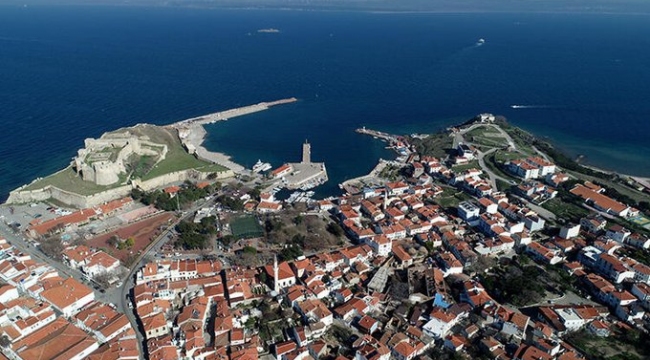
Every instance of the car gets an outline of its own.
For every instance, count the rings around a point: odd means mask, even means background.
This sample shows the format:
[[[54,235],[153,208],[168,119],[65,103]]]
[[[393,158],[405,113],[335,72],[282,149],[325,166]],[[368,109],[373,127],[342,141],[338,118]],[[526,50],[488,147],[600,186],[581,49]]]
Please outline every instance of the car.
[[[99,293],[103,293],[102,294],[106,292],[106,290],[102,288],[103,289],[98,290],[101,292]]]

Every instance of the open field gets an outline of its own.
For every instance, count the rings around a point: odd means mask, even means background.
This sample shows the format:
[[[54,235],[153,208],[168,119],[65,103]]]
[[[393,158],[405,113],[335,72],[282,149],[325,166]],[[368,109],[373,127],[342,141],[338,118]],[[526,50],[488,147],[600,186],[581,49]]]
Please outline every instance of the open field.
[[[424,139],[411,139],[411,143],[416,146],[418,153],[424,155],[433,156],[438,158],[442,158],[446,157],[448,151],[452,148],[453,144],[453,138],[446,133],[445,132],[432,134]]]
[[[481,169],[480,165],[479,164],[477,159],[466,164],[454,166],[450,169],[457,173],[458,172],[460,172],[471,169]]]
[[[237,239],[252,238],[261,237],[264,233],[264,231],[260,225],[255,217],[250,215],[248,216],[242,216],[231,220],[230,225],[232,233]]]
[[[167,212],[152,217],[132,224],[91,239],[86,242],[89,247],[101,248],[111,255],[123,261],[132,253],[137,253],[146,247],[155,237],[161,233],[161,227],[166,226],[174,217],[173,213]],[[108,240],[115,235],[124,240],[130,238],[134,238],[135,245],[129,249],[120,250],[108,244]]]
[[[570,219],[575,222],[579,221],[579,219],[588,215],[589,215],[590,211],[585,208],[575,204],[567,202],[564,202],[557,198],[555,198],[545,202],[542,207],[552,212],[561,218]]]

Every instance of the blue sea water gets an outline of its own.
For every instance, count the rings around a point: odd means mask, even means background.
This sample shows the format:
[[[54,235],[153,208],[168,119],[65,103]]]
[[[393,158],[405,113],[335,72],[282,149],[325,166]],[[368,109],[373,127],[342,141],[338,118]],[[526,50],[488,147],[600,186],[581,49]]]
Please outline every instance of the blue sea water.
[[[392,157],[381,142],[353,133],[360,126],[401,133],[433,132],[484,111],[505,115],[511,122],[546,138],[572,155],[584,154],[590,164],[635,175],[650,176],[650,100],[650,19],[646,16],[593,14],[387,14],[355,12],[333,12],[181,9],[175,8],[52,6],[0,7],[0,198],[16,187],[66,166],[87,137],[97,137],[106,131],[143,122],[161,124],[235,107],[294,96],[301,101],[210,126],[206,147],[231,154],[236,162],[251,166],[258,158],[276,165],[299,159],[301,143],[307,138],[312,144],[312,159],[326,162],[331,181],[319,191],[321,195],[336,194],[339,181],[366,173],[380,157]],[[281,33],[257,33],[258,28],[279,28]],[[483,46],[475,45],[480,37],[487,41]],[[513,110],[510,105],[527,105]]]

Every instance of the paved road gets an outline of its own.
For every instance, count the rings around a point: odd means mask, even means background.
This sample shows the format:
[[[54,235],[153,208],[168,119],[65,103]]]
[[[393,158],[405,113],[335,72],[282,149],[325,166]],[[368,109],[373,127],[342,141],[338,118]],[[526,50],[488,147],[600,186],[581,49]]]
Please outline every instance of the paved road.
[[[494,152],[498,149],[493,148],[485,152],[478,151],[477,159],[479,164],[483,171],[488,175],[491,185],[495,189],[497,189],[496,182],[496,178],[510,184],[514,185],[513,180],[505,178],[494,173],[485,163],[484,158],[485,156]]]
[[[191,216],[199,209],[207,205],[211,205],[214,201],[202,201],[186,211],[173,223],[155,239],[151,242],[145,250],[135,262],[130,271],[124,280],[122,286],[113,292],[119,297],[119,307],[123,310],[132,326],[135,331],[141,356],[143,359],[145,338],[138,324],[134,306],[129,307],[129,303],[134,305],[129,297],[130,290],[135,287],[135,275],[138,270],[144,266],[146,262],[155,257],[156,253],[160,252],[161,247],[165,244],[171,231],[177,224]]]
[[[513,194],[512,196],[516,198],[522,202],[528,207],[542,217],[548,220],[555,220],[557,217],[554,213],[538,205],[532,203],[524,198],[518,196]]]
[[[16,249],[31,256],[35,260],[40,261],[47,264],[57,271],[63,277],[71,277],[83,283],[92,288],[95,293],[95,300],[106,303],[112,303],[119,307],[119,299],[115,296],[114,292],[109,289],[103,293],[93,287],[95,284],[85,280],[84,274],[79,270],[71,268],[60,262],[47,256],[32,244],[26,241],[22,234],[16,234],[5,224],[1,221],[0,226],[0,235],[4,236]]]

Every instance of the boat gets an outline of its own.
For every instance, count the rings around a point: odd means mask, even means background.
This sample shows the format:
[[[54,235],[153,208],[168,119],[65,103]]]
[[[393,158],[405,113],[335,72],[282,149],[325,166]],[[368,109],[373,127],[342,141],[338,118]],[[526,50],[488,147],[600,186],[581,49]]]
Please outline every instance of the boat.
[[[484,44],[485,43],[485,39],[481,38],[477,41],[476,45],[479,46]]]
[[[252,167],[252,171],[256,173],[262,172],[265,171],[269,170],[273,167],[268,163],[266,163],[260,162],[262,161],[258,159],[258,162]]]

